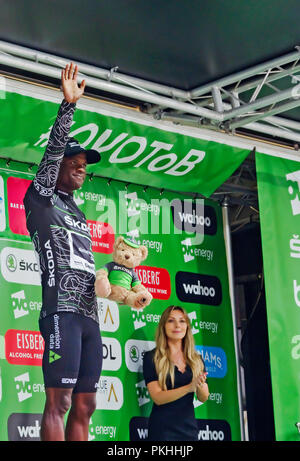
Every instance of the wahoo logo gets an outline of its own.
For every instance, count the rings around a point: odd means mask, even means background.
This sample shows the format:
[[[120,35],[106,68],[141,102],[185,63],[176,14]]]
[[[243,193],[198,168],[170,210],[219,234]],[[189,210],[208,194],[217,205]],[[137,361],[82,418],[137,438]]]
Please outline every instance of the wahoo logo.
[[[42,415],[43,414],[22,413],[12,413],[9,417],[7,422],[8,438],[9,441],[40,441],[40,435]]]
[[[36,420],[34,425],[32,426],[19,426],[17,427],[20,437],[21,440],[25,440],[39,439],[40,435],[40,431],[41,427],[39,422],[40,421]]]
[[[150,402],[150,396],[144,380],[143,380],[135,384],[136,388],[136,390],[139,407],[140,407]]]
[[[294,197],[291,201],[292,212],[294,216],[300,214],[300,200],[298,194],[300,190],[300,170],[293,172],[286,175],[287,182],[288,181],[296,182],[298,186],[298,190],[296,193],[292,185],[289,186],[288,191],[290,195],[294,195]]]
[[[219,279],[215,276],[186,272],[177,272],[175,279],[176,283],[176,289],[177,297],[181,300],[179,301],[215,306],[220,305],[222,301],[222,287]]]
[[[148,439],[148,418],[146,417],[139,416],[137,417],[132,417],[129,423],[129,429],[130,441],[144,441]]]
[[[29,373],[27,372],[14,378],[15,384],[16,382],[16,388],[19,402],[22,402],[32,397],[31,387],[30,382]]]
[[[197,419],[198,431],[198,440],[205,441],[231,441],[231,430],[230,426],[228,422],[224,420],[208,420],[202,419],[204,420]]]
[[[23,289],[11,295],[13,311],[15,320],[16,319],[22,317],[29,314],[28,305],[26,301],[25,293]]]
[[[204,204],[204,200],[200,199],[196,199],[195,201],[174,199],[171,203],[171,207],[174,225],[178,229],[187,232],[211,235],[215,235],[217,231],[217,218],[215,210],[212,206]]]
[[[192,243],[191,238],[184,239],[186,240],[181,241],[183,253],[184,261],[186,263],[195,259],[194,255],[193,254]]]

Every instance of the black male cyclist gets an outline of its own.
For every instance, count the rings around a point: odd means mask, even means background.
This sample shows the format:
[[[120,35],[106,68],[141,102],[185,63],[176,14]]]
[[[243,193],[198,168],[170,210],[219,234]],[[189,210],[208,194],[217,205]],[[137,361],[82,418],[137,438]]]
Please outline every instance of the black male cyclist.
[[[61,82],[64,97],[50,135],[46,150],[38,169],[37,173],[25,196],[24,201],[28,229],[40,262],[43,301],[39,323],[41,333],[45,342],[43,365],[46,399],[41,428],[41,439],[46,441],[69,440],[79,441],[88,440],[88,430],[90,418],[96,407],[96,392],[102,366],[102,345],[98,317],[97,301],[94,290],[95,270],[90,235],[85,216],[73,201],[73,191],[81,187],[86,177],[86,165],[100,161],[100,154],[94,150],[84,150],[74,138],[68,138],[77,100],[82,96],[85,86],[85,80],[78,87],[77,80],[78,68],[71,63],[62,71]],[[65,429],[64,416],[70,408]]]

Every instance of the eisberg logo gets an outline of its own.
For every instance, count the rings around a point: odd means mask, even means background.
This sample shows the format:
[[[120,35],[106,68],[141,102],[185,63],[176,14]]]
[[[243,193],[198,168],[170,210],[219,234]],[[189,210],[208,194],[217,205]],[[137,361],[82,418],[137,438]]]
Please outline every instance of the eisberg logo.
[[[8,329],[5,335],[5,353],[6,359],[10,364],[17,365],[30,365],[41,366],[44,349],[44,341],[40,332],[24,330],[20,330]]]
[[[205,364],[206,371],[208,372],[208,378],[224,378],[227,373],[227,358],[225,352],[222,348],[217,347],[205,346],[199,345],[201,346],[196,346],[196,350],[200,353]]]
[[[176,283],[176,290],[177,296],[181,301],[186,302],[216,306],[220,305],[222,301],[222,287],[219,279],[215,276],[186,272],[177,272],[175,279]]]
[[[175,199],[171,203],[171,208],[174,224],[177,229],[187,232],[204,234],[209,235],[215,235],[217,231],[217,220],[216,213],[213,207],[209,205],[204,205],[204,201],[197,199],[196,201],[192,201]]]
[[[147,289],[152,295],[154,299],[161,299],[166,300],[170,298],[171,292],[171,285],[170,276],[167,270],[163,268],[144,266],[141,265],[135,268],[135,270],[141,282]]]

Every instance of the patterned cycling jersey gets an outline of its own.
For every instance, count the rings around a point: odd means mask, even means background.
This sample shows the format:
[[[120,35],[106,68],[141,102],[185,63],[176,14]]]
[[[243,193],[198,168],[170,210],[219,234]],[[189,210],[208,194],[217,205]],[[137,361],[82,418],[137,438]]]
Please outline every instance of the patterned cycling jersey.
[[[75,108],[75,104],[68,103],[64,100],[61,105],[50,135],[46,151],[40,164],[36,176],[25,194],[24,203],[28,230],[39,258],[42,284],[42,306],[40,319],[56,312],[71,312],[81,314],[98,322],[98,312],[97,301],[94,289],[95,275],[95,269],[91,238],[85,215],[77,206],[72,195],[61,191],[56,188],[56,184]]]

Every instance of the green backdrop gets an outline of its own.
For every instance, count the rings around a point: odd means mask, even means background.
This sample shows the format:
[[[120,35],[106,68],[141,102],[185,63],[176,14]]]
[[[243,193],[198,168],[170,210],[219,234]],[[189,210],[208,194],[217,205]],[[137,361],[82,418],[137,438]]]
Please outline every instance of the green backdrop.
[[[199,440],[240,440],[241,436],[233,329],[221,209],[217,204],[208,200],[194,202],[174,193],[160,192],[154,189],[130,185],[126,188],[124,183],[94,177],[86,180],[81,190],[75,193],[75,199],[79,207],[85,212],[92,235],[96,267],[100,267],[112,259],[113,242],[118,235],[132,235],[148,248],[149,256],[138,269],[139,277],[153,295],[153,302],[141,312],[99,298],[99,309],[103,342],[104,363],[97,393],[97,409],[91,418],[89,436],[90,440],[121,441],[145,440],[147,433],[147,421],[152,405],[141,371],[144,351],[154,347],[154,334],[162,311],[170,304],[181,304],[189,314],[198,351],[202,354],[207,368],[210,399],[202,405],[195,401],[195,410],[199,426]],[[0,413],[1,419],[0,440],[38,440],[45,395],[41,367],[43,342],[38,331],[38,318],[41,305],[41,291],[38,266],[26,228],[22,199],[35,171],[26,165],[11,161],[7,167],[6,160],[0,160],[0,256],[1,268],[0,287],[2,300],[0,314]]]
[[[276,440],[283,441],[299,440],[300,436],[294,424],[300,421],[300,278],[299,274],[300,262],[300,173],[299,162],[282,158],[265,155],[257,153],[256,158],[262,240],[267,311],[270,358]]]

